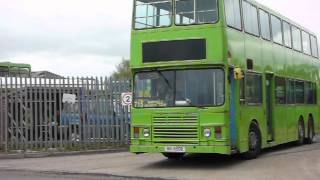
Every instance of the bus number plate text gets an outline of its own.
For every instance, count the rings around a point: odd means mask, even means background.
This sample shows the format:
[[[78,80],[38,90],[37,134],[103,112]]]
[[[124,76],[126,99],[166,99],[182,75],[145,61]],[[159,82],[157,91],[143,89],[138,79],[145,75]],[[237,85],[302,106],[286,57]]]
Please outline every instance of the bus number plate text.
[[[180,153],[184,153],[186,151],[185,148],[186,147],[176,146],[166,146],[165,148],[165,152],[171,152]]]

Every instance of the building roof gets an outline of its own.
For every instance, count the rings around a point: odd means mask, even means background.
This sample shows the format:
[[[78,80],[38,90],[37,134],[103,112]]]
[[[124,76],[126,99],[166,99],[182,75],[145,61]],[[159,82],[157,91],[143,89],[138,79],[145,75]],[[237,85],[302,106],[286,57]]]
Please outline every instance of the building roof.
[[[31,72],[31,77],[42,78],[53,78],[60,79],[64,78],[64,77],[54,73],[47,71],[34,71],[36,72]]]

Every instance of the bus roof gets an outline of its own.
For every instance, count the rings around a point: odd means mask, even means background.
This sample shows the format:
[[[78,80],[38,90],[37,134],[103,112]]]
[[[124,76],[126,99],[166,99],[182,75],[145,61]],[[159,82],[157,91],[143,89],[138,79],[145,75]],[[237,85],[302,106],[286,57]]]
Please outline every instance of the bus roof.
[[[31,65],[29,64],[18,63],[4,62],[0,62],[0,67],[15,68],[24,68],[29,69],[30,72],[31,70]]]
[[[293,25],[301,29],[302,30],[307,32],[314,36],[316,36],[316,34],[308,29],[309,28],[306,28],[302,26],[298,23],[295,22],[284,16],[278,12],[254,0],[244,0],[251,3],[255,5],[259,8],[264,10],[271,14],[272,14]]]

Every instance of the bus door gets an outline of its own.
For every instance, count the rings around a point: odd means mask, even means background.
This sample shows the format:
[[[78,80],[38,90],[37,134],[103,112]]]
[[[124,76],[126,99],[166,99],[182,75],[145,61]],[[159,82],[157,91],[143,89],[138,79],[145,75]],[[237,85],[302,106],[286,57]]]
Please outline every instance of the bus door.
[[[274,84],[274,75],[270,73],[269,73],[267,74],[266,75],[266,85],[265,83],[266,89],[266,112],[265,110],[267,124],[268,140],[268,142],[270,142],[274,141],[274,136],[273,119],[273,91],[272,91]]]
[[[230,97],[230,133],[231,145],[233,149],[236,149],[237,137],[237,130],[236,119],[236,115],[237,97],[236,93],[237,91],[237,87],[236,85],[237,81],[234,76],[234,69],[232,68],[229,69],[229,74],[228,79],[229,77],[229,81],[230,93],[229,91]]]

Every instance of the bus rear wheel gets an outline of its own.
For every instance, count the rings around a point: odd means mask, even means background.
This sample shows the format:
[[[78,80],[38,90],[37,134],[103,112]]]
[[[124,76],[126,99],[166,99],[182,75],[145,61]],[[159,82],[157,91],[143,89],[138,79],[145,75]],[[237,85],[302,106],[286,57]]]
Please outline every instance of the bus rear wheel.
[[[298,126],[298,136],[297,145],[302,145],[304,144],[305,134],[304,125],[303,121],[299,121]]]
[[[311,118],[308,122],[308,136],[306,140],[306,141],[308,144],[312,144],[313,143],[314,135],[314,128],[312,119]]]
[[[162,153],[165,157],[171,160],[181,160],[184,156],[186,154],[182,153]]]
[[[248,160],[257,158],[261,151],[261,137],[259,129],[257,125],[256,124],[252,124],[250,127],[248,135],[248,150],[247,152],[243,154],[244,158]]]

